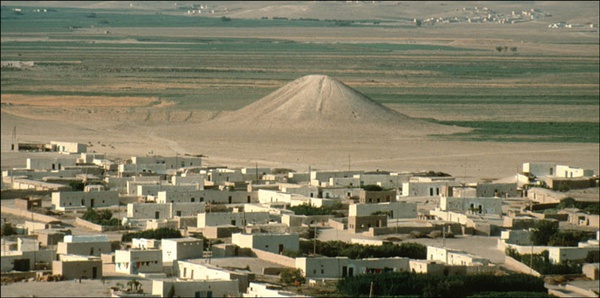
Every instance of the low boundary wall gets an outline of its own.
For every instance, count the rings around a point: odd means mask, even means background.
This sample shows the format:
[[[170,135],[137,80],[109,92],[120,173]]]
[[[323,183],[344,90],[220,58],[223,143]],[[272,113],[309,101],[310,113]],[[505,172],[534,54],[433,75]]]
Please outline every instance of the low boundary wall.
[[[30,220],[47,223],[52,222],[61,222],[57,218],[25,210],[9,207],[2,206],[4,207],[0,208],[1,212],[2,213],[6,213],[21,217],[28,218],[26,219]]]

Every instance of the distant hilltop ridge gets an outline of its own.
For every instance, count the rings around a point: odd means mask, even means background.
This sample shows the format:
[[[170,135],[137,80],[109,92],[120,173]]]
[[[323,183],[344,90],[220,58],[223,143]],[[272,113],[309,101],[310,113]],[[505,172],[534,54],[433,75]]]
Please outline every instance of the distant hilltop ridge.
[[[432,130],[432,133],[444,133],[447,127],[456,133],[458,128],[445,126],[415,119],[389,108],[371,99],[367,96],[339,81],[326,75],[307,75],[291,82],[259,100],[238,110],[220,115],[214,120],[220,124],[240,129],[253,127],[294,129],[299,128],[316,129],[326,127],[344,127],[358,125],[366,127],[370,125],[384,126],[390,128],[399,128],[406,132],[413,130]]]

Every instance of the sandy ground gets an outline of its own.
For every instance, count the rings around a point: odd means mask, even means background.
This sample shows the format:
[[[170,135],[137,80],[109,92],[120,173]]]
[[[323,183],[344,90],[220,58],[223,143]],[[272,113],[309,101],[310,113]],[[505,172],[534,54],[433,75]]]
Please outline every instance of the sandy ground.
[[[80,284],[78,280],[73,280],[57,282],[21,282],[1,286],[1,297],[110,297],[110,287],[116,286],[118,282],[125,285],[132,279],[129,277],[114,276],[106,278],[104,285],[101,280],[82,280]],[[142,283],[142,288],[147,292],[152,292],[152,281],[147,279],[135,278]]]

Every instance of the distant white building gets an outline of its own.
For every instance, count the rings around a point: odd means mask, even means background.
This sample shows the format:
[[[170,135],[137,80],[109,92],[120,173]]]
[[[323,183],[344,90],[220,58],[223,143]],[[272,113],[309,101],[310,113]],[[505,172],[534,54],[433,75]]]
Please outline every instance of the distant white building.
[[[236,212],[232,213],[226,212],[211,212],[207,213],[199,213],[198,216],[197,228],[204,228],[210,226],[229,226],[229,225],[243,228],[248,224],[264,224],[269,223],[270,217],[268,212]]]
[[[88,145],[74,142],[69,142],[51,141],[50,143],[52,151],[55,151],[60,153],[69,154],[78,154],[83,153],[87,151],[87,146]]]
[[[88,192],[74,191],[64,191],[62,192],[52,192],[52,205],[55,210],[66,211],[64,210],[83,209],[101,207],[107,207],[119,205],[119,197],[117,191],[92,191]]]
[[[246,234],[236,233],[232,235],[232,243],[244,248],[249,248],[258,249],[278,254],[281,254],[284,250],[299,251],[299,234]]]
[[[440,209],[443,211],[457,211],[464,212],[468,211],[472,213],[481,214],[489,214],[502,215],[502,198],[484,198],[478,197],[474,198],[454,197],[448,197],[442,196],[440,199]]]
[[[163,271],[162,251],[156,249],[140,250],[133,249],[129,250],[115,250],[115,272],[128,274],[149,273],[162,273]]]
[[[163,262],[171,262],[175,260],[182,260],[196,258],[201,258],[203,254],[203,241],[200,239],[192,238],[188,238],[168,239],[162,239],[161,246],[162,244],[162,256]]]
[[[238,284],[239,284],[238,280],[216,280],[152,280],[152,295],[155,295],[159,297],[168,297],[172,292],[175,297],[239,297]]]

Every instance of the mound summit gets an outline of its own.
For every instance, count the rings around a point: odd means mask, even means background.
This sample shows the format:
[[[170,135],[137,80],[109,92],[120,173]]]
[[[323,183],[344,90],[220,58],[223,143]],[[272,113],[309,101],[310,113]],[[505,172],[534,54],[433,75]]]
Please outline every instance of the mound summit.
[[[420,130],[431,129],[436,133],[440,133],[440,128],[448,127],[415,119],[387,107],[371,99],[367,96],[339,81],[325,75],[308,75],[295,80],[257,101],[247,106],[235,111],[221,115],[214,120],[232,127],[248,128],[252,127],[285,128],[289,129],[302,128],[344,127],[350,125],[370,126],[371,125],[384,126],[388,128],[400,128],[404,130],[416,129]]]

